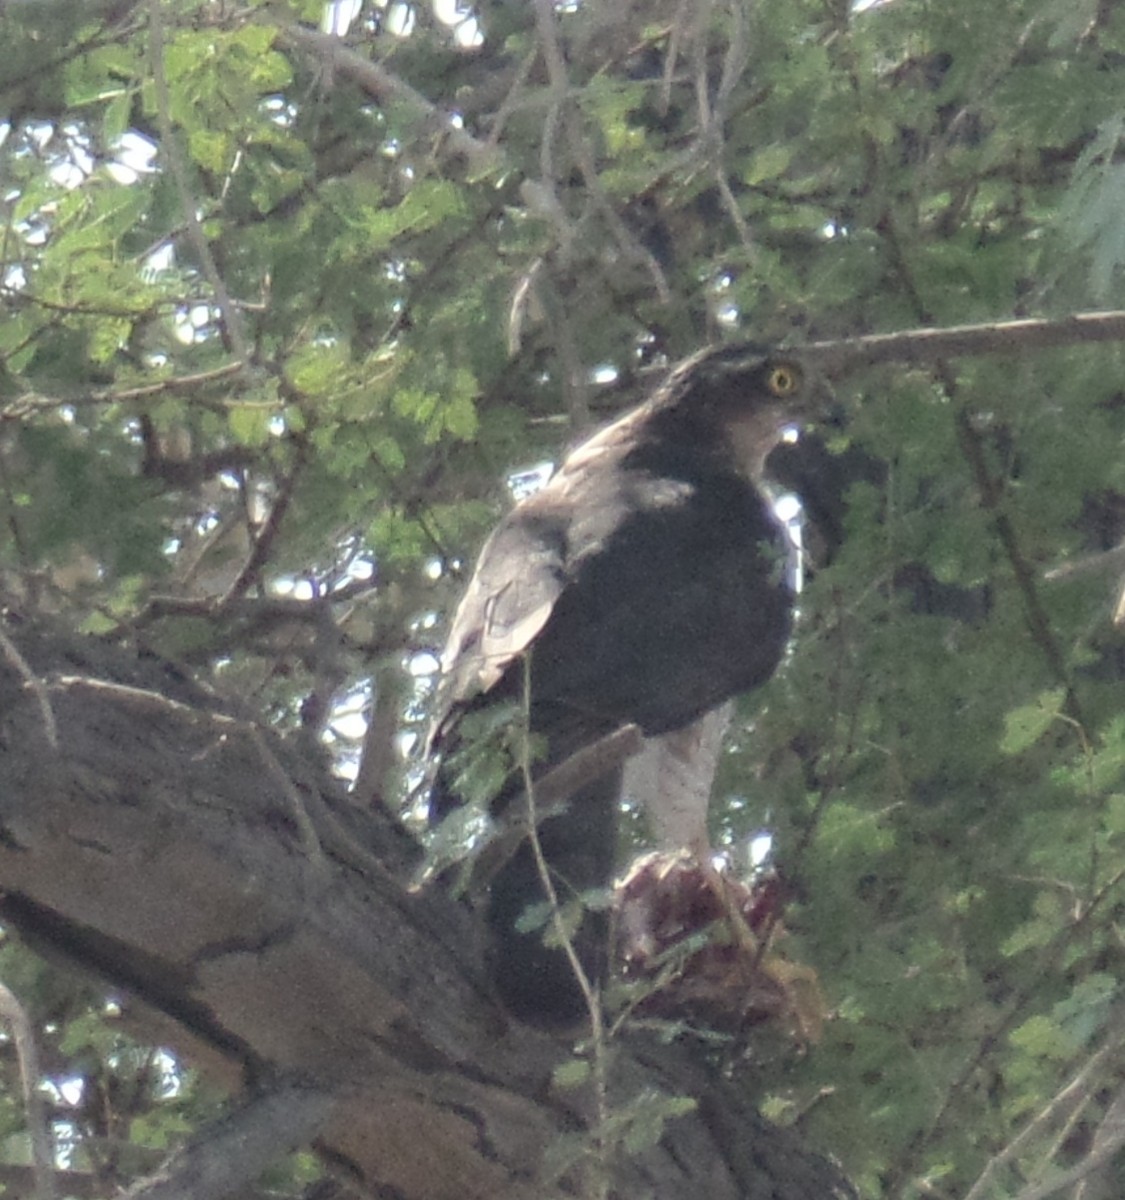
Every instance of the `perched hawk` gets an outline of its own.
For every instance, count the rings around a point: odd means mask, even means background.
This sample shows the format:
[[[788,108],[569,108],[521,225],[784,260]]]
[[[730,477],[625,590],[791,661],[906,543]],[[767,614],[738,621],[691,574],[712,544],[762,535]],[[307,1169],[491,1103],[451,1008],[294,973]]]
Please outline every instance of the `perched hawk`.
[[[736,345],[705,350],[676,367],[652,397],[574,449],[545,487],[509,511],[488,539],[450,629],[430,742],[437,762],[430,817],[439,821],[460,804],[458,769],[467,718],[502,703],[522,703],[527,680],[531,732],[547,746],[534,765],[538,778],[623,725],[636,724],[647,737],[681,729],[732,697],[761,685],[776,669],[789,635],[792,595],[785,571],[786,537],[760,484],[765,459],[789,426],[811,411],[812,390],[795,356]],[[526,839],[491,880],[488,914],[496,941],[495,978],[501,997],[515,1016],[545,1024],[572,1020],[584,1012],[583,998],[564,953],[543,944],[541,931],[520,932],[514,925],[527,906],[543,897],[535,861]],[[561,900],[608,883],[613,872],[620,765],[571,794],[565,810],[541,821],[539,838]],[[605,916],[588,911],[574,940],[588,974],[598,980],[604,971]],[[491,805],[498,815],[524,790],[514,771]]]

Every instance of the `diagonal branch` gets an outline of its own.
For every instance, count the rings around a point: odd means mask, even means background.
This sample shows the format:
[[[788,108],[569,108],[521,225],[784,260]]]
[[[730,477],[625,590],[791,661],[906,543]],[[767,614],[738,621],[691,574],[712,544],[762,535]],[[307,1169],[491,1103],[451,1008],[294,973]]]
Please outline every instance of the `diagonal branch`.
[[[1120,1013],[1100,1048],[1092,1055],[1077,1073],[1024,1127],[1003,1149],[991,1158],[976,1181],[965,1195],[964,1200],[982,1200],[998,1171],[1004,1166],[1012,1162],[1027,1148],[1034,1138],[1088,1100],[1094,1088],[1095,1079],[1109,1058],[1120,1051],[1123,1027]]]
[[[282,482],[279,492],[262,527],[254,536],[250,554],[238,575],[219,602],[218,608],[221,612],[230,604],[243,597],[248,589],[256,582],[263,567],[266,563],[291,501],[299,477],[306,462],[306,444],[298,440],[296,456],[291,469]]]
[[[197,207],[189,185],[186,167],[176,142],[172,123],[169,94],[164,67],[164,53],[161,0],[150,0],[150,31],[152,67],[157,111],[157,119],[169,168],[181,201],[188,236],[200,260],[201,268],[212,289],[232,351],[242,369],[249,364],[249,349],[242,323],[242,314],[233,302],[217,267],[197,212]]]
[[[205,1128],[200,1136],[175,1154],[153,1175],[131,1187],[121,1200],[218,1200],[238,1193],[284,1155],[310,1142],[329,1117],[335,1101],[326,1091],[290,1085],[273,1088],[245,1104],[219,1125]]]
[[[567,801],[577,790],[618,768],[643,748],[644,738],[638,726],[630,724],[621,727],[576,752],[535,781],[534,792],[535,821],[539,822],[563,809]],[[532,829],[526,814],[527,790],[509,806],[510,815],[475,859],[473,868],[474,886],[486,887]]]
[[[1055,681],[1066,690],[1068,713],[1081,723],[1081,717],[1064,656],[1052,629],[1038,590],[1034,571],[1023,552],[1010,518],[1002,506],[999,487],[989,471],[980,438],[966,409],[959,405],[954,416],[957,437],[962,452],[973,474],[980,502],[991,517],[994,529],[1010,565],[1023,601],[1026,621],[1031,634],[1046,660]]]
[[[42,1097],[38,1090],[40,1075],[39,1059],[32,1025],[25,1008],[7,986],[0,982],[0,1017],[7,1025],[16,1049],[19,1065],[22,1095],[32,1153],[35,1184],[34,1200],[53,1200],[57,1194],[54,1177],[54,1158],[47,1119]]]
[[[444,111],[405,81],[387,70],[380,64],[365,58],[341,43],[339,38],[292,24],[279,32],[278,40],[282,46],[315,55],[330,64],[334,71],[354,83],[381,104],[398,103],[411,109],[419,116],[432,122],[441,134],[449,150],[464,157],[474,172],[484,174],[490,172],[503,162],[505,156],[494,145],[481,141],[454,121],[453,115]]]

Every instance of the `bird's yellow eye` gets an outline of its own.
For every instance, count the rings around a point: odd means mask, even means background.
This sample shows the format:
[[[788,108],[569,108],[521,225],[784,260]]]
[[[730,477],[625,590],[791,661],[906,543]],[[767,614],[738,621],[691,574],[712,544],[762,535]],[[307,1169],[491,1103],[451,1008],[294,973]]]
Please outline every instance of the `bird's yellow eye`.
[[[777,397],[786,397],[792,395],[797,389],[799,385],[799,376],[796,370],[788,366],[777,365],[771,368],[767,376],[767,385],[770,391]]]

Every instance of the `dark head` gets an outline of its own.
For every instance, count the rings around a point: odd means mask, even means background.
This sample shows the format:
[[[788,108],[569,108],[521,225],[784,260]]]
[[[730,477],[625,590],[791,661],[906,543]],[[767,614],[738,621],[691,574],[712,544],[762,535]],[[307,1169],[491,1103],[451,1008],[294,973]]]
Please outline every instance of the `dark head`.
[[[824,406],[824,399],[795,354],[754,345],[743,344],[706,349],[676,367],[650,403],[697,436],[710,435],[711,442],[730,448],[741,469],[754,478],[760,477],[765,459],[781,439],[785,429],[797,425]]]

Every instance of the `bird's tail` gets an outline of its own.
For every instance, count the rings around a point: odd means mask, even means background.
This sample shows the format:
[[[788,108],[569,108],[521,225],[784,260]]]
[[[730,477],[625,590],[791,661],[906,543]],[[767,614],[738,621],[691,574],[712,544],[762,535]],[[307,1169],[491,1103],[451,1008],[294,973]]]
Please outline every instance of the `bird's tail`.
[[[531,840],[525,839],[492,880],[487,913],[494,940],[493,979],[506,1009],[519,1019],[544,1026],[564,1026],[583,1020],[588,1010],[585,993],[564,946],[559,945]],[[605,978],[608,958],[608,907],[586,905],[591,889],[604,889],[612,877],[622,774],[620,767],[582,786],[569,798],[565,812],[546,818],[538,827],[538,841],[561,909],[581,908],[576,921],[563,920],[587,983],[598,988]]]

